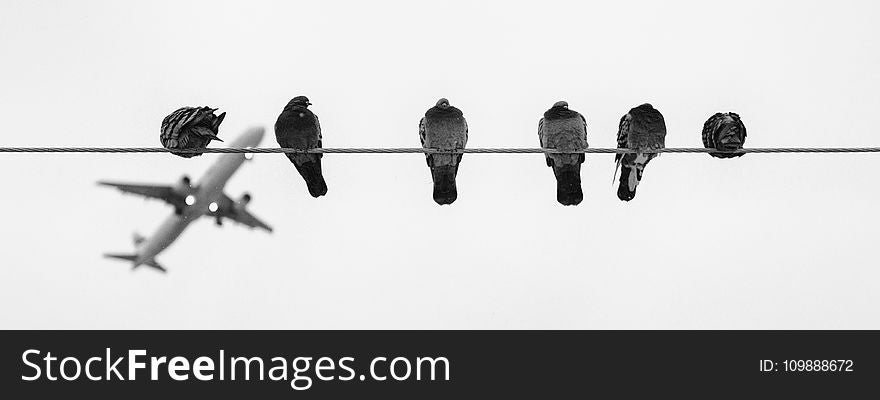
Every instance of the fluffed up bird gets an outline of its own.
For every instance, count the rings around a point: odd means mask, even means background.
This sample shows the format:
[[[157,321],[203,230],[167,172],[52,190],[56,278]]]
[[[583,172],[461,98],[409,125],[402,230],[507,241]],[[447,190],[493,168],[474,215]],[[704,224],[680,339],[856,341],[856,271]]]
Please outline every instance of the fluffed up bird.
[[[160,134],[160,141],[165,148],[171,150],[178,150],[205,149],[212,140],[223,141],[217,136],[220,125],[225,118],[226,112],[222,113],[218,116],[213,113],[218,109],[207,107],[182,107],[165,117],[162,122]],[[171,151],[171,153],[185,158],[189,158],[203,154],[201,153],[187,153]]]
[[[588,147],[587,136],[587,126],[585,118],[579,113],[570,109],[568,103],[560,100],[545,112],[538,125],[538,135],[541,146],[545,149],[554,149],[562,151],[582,151]],[[547,166],[552,168],[557,182],[557,201],[566,206],[579,204],[583,199],[583,194],[580,175],[581,165],[585,160],[585,155],[581,153],[545,153]]]
[[[277,142],[283,148],[293,148],[303,150],[318,148],[322,148],[322,138],[320,124],[317,116],[308,108],[311,104],[306,96],[296,96],[285,107],[279,116],[274,126]],[[309,192],[315,198],[325,195],[327,191],[327,186],[322,174],[321,159],[323,154],[295,153],[286,153],[286,155],[306,182]]]
[[[717,113],[708,119],[705,123],[702,132],[702,140],[705,148],[714,149],[721,151],[709,153],[711,156],[719,158],[732,158],[741,156],[745,153],[731,153],[730,151],[742,149],[746,138],[746,129],[738,114],[730,112],[726,113]]]
[[[650,160],[656,157],[658,153],[644,153],[644,151],[665,148],[666,125],[662,114],[650,104],[643,104],[632,109],[621,118],[617,140],[618,148],[636,149],[638,153],[616,154],[615,159],[617,166],[621,171],[617,193],[620,200],[629,201],[635,197],[636,188],[642,178],[644,169]]]
[[[447,99],[441,98],[434,107],[429,108],[419,123],[419,134],[422,147],[428,149],[449,150],[464,149],[468,139],[468,126],[461,110],[449,104]],[[433,185],[433,198],[437,204],[444,205],[453,203],[457,198],[456,176],[463,155],[451,153],[426,153],[426,160],[432,175]]]

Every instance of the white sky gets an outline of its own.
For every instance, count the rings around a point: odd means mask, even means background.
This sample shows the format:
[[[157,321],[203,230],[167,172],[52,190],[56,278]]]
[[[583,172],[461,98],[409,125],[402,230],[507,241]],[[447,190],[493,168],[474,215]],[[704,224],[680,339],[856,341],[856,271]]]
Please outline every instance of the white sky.
[[[277,228],[273,236],[230,224],[218,230],[209,219],[198,221],[158,260],[171,270],[166,275],[101,258],[102,252],[130,252],[132,231],[150,235],[171,209],[93,185],[99,179],[169,184],[186,172],[196,179],[217,157],[210,155],[188,160],[168,155],[5,155],[1,155],[0,236],[0,328],[779,328],[880,328],[880,271],[877,260],[877,155],[749,155],[727,162],[704,155],[664,155],[649,165],[634,202],[620,203],[612,186],[613,155],[589,155],[582,174],[586,200],[574,209],[555,203],[555,180],[540,155],[466,155],[459,173],[459,200],[444,208],[432,202],[429,172],[421,155],[325,155],[328,196],[313,200],[292,165],[281,155],[260,155],[229,182],[229,195],[252,192],[251,211]],[[472,147],[537,147],[537,120],[551,104],[563,98],[587,117],[592,147],[614,147],[618,118],[635,105],[650,101],[666,117],[668,147],[699,147],[703,120],[717,111],[738,111],[749,129],[748,146],[879,146],[876,114],[880,106],[880,8],[872,1],[602,2],[352,1],[348,2],[0,1],[0,134],[2,145],[157,146],[161,118],[181,105],[210,105],[228,112],[220,137],[232,138],[252,124],[268,127],[263,146],[276,146],[270,126],[292,96],[307,94],[321,119],[326,147],[417,147],[419,117],[441,96],[465,111]]]

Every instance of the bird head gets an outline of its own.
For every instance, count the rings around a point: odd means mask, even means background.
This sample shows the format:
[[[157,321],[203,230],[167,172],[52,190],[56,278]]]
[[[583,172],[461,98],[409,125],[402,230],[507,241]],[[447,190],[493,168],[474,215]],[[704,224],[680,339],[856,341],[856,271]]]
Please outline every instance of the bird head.
[[[437,102],[435,106],[439,108],[448,108],[450,105],[449,100],[445,98],[440,98]]]
[[[559,107],[563,108],[568,109],[569,105],[566,101],[559,101],[555,103],[554,103],[553,107]]]
[[[306,96],[295,96],[290,102],[291,105],[301,106],[303,107],[307,107],[312,104]]]

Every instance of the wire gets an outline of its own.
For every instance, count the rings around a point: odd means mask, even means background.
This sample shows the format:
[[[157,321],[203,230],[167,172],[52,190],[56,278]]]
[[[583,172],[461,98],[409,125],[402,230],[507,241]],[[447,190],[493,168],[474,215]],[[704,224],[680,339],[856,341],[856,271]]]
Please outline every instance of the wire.
[[[554,149],[530,148],[474,148],[451,150],[428,149],[422,148],[319,148],[304,150],[289,148],[214,148],[179,150],[170,150],[159,147],[0,147],[0,153],[181,153],[185,154],[200,153],[245,153],[249,154],[268,153],[349,154],[401,154],[405,153],[442,154],[529,154],[536,153],[559,154],[577,154],[581,153],[590,154],[603,153],[616,154],[637,153],[637,150],[622,148],[590,148],[579,151],[565,151]],[[729,154],[752,153],[873,153],[880,152],[880,147],[820,148],[802,148],[747,148],[734,151],[720,151],[716,149],[698,148],[668,148],[640,151],[644,153],[722,153]]]

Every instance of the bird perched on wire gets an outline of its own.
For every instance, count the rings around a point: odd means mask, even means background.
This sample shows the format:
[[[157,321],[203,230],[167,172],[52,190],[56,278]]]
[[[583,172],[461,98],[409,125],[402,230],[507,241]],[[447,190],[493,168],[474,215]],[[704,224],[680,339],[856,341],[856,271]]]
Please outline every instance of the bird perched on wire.
[[[617,166],[615,176],[618,167],[621,171],[617,193],[620,200],[629,201],[635,197],[636,188],[642,178],[644,169],[650,160],[656,157],[658,153],[645,153],[645,151],[665,148],[666,125],[662,114],[650,104],[643,104],[630,110],[620,121],[617,139],[618,148],[634,149],[637,153],[616,154],[615,159]]]
[[[306,96],[296,96],[285,107],[279,116],[274,126],[277,142],[283,148],[293,148],[303,150],[318,148],[322,148],[322,137],[320,124],[317,116],[308,108],[311,104]],[[295,153],[286,153],[287,157],[294,165],[306,183],[310,194],[315,198],[325,195],[327,191],[327,186],[322,174],[321,159],[323,154]]]
[[[218,109],[207,107],[182,107],[165,117],[162,122],[160,134],[160,141],[165,149],[176,150],[205,149],[212,140],[222,141],[218,136],[219,127],[225,117],[226,113],[222,113],[218,116],[213,113]],[[185,158],[189,158],[203,154],[201,153],[187,153],[171,151],[171,153]]]
[[[468,139],[468,126],[461,110],[451,105],[447,99],[442,98],[437,101],[436,106],[429,108],[419,123],[419,134],[422,147],[428,149],[449,150],[464,149]],[[462,159],[463,154],[445,153],[426,153],[426,160],[431,172],[434,186],[433,195],[435,202],[441,205],[447,205],[453,203],[457,198],[456,178],[458,169]]]
[[[547,111],[539,121],[538,128],[539,141],[542,148],[576,152],[588,148],[587,135],[587,124],[584,116],[570,108],[566,101],[558,101]],[[583,194],[580,175],[581,165],[585,160],[585,155],[581,153],[545,153],[547,166],[552,168],[557,181],[557,201],[566,206],[579,204],[583,199]]]
[[[746,138],[746,129],[739,115],[735,113],[729,112],[727,113],[717,113],[708,119],[705,123],[702,132],[702,140],[705,148],[713,148],[722,151],[709,153],[711,156],[719,158],[732,158],[741,156],[745,153],[733,153],[730,151],[742,149]]]

